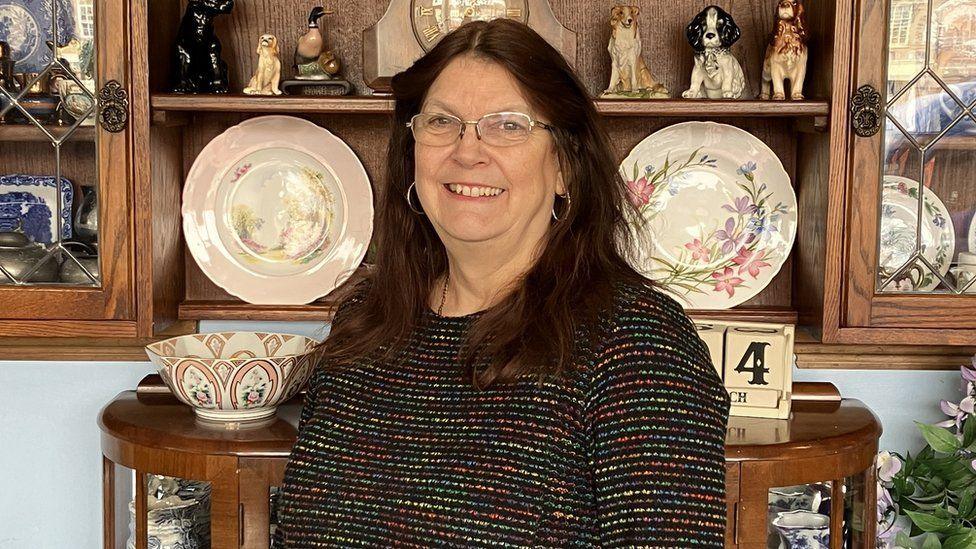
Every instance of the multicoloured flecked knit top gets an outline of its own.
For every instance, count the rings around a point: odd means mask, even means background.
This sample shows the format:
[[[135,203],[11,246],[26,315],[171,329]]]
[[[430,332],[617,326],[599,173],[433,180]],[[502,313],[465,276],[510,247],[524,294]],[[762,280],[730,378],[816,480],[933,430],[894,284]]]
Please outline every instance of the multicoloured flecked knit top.
[[[310,382],[295,444],[277,503],[280,539],[286,548],[379,547],[723,547],[726,517],[723,451],[730,400],[694,327],[676,301],[652,288],[621,286],[606,340],[575,357],[580,368],[564,381],[539,384],[535,377],[477,392],[454,362],[466,329],[479,314],[447,318],[428,311],[425,322],[413,334],[404,362],[395,368],[376,364],[326,374],[320,369]]]

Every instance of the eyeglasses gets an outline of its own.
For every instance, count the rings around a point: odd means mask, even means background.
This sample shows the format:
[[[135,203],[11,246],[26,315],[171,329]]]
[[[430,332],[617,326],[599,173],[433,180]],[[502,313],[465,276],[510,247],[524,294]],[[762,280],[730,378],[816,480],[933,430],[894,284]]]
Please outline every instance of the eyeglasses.
[[[411,131],[417,143],[432,146],[444,146],[452,144],[462,138],[467,125],[475,125],[476,136],[487,145],[501,147],[516,145],[526,141],[535,127],[551,131],[553,126],[534,120],[526,114],[515,112],[501,112],[488,114],[475,121],[464,121],[452,115],[437,113],[420,113],[412,117],[406,125]]]

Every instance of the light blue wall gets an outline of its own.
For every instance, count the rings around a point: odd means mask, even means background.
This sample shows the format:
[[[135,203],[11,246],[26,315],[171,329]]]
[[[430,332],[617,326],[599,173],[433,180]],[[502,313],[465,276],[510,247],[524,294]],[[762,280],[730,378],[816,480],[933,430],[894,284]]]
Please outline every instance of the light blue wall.
[[[96,418],[101,407],[121,391],[132,389],[144,375],[154,370],[149,363],[35,362],[0,362],[0,378],[8,394],[0,405],[0,527],[0,549],[92,549],[101,548],[101,459]],[[881,448],[901,451],[918,449],[922,443],[912,420],[932,422],[945,418],[937,405],[940,399],[960,400],[959,372],[795,370],[795,381],[817,380],[833,382],[845,397],[861,399],[879,415],[884,427]],[[307,335],[320,339],[327,333],[322,323],[201,322],[201,332],[240,329],[277,331]]]

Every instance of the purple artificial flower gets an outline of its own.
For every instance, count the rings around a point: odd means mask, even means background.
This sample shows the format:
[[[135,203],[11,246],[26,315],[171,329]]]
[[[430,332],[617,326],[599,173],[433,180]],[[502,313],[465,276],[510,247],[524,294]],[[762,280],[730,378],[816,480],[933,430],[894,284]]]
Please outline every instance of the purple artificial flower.
[[[888,490],[879,482],[877,485],[877,521],[878,525],[876,535],[878,540],[893,540],[898,533],[905,530],[898,522],[898,506],[894,503]]]
[[[896,474],[902,469],[902,464],[900,459],[886,451],[881,451],[877,457],[877,470],[878,478],[885,482],[891,482]]]

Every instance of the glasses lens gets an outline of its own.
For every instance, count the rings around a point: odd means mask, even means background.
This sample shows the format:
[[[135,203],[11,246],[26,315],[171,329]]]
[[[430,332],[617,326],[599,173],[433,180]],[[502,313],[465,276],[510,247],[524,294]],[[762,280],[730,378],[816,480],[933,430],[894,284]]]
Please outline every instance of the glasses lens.
[[[459,120],[453,117],[447,115],[422,113],[413,118],[412,128],[415,139],[420,143],[432,145],[445,145],[454,141],[460,133],[460,128],[461,124]]]
[[[531,120],[527,115],[516,113],[500,113],[487,116],[478,123],[482,138],[486,143],[496,146],[502,146],[518,144],[527,140],[532,129]]]

